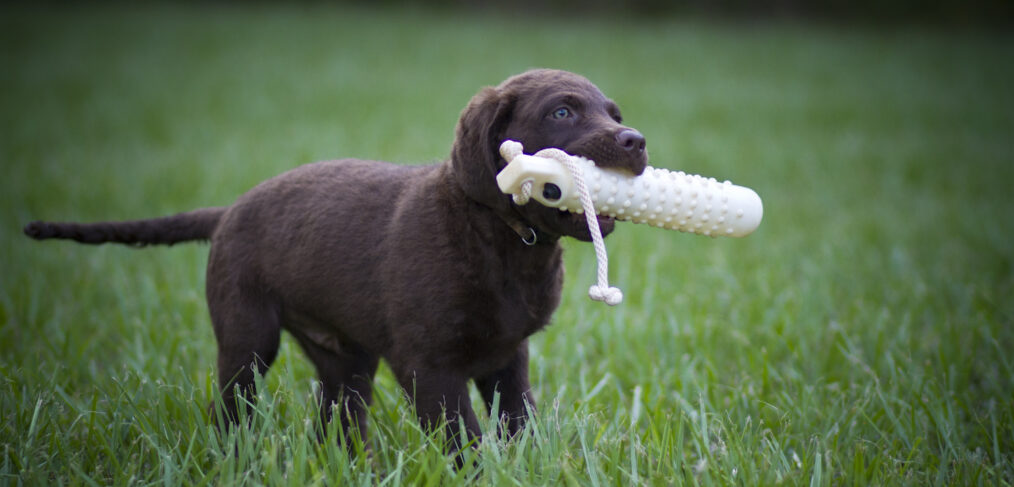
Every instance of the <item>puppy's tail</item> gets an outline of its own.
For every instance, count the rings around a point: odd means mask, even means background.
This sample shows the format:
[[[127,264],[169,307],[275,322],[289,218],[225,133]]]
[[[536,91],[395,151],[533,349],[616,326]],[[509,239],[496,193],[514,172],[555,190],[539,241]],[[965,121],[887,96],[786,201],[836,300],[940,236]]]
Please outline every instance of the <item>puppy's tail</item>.
[[[181,242],[210,239],[227,207],[209,207],[165,217],[142,220],[111,222],[81,223],[48,222],[36,221],[24,226],[24,234],[37,240],[52,239],[68,239],[87,244],[98,244],[110,242],[138,246],[157,244],[170,245]]]

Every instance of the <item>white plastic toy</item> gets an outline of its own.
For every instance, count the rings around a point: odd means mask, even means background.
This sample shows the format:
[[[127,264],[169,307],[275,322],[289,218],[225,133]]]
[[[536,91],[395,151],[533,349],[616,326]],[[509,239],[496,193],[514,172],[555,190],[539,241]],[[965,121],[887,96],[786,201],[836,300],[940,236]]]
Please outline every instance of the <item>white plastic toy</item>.
[[[763,205],[758,195],[752,189],[695,175],[649,167],[639,176],[623,171],[599,167],[586,158],[572,155],[558,149],[544,149],[533,155],[525,155],[519,142],[508,140],[501,143],[500,152],[508,164],[497,176],[497,183],[502,192],[513,195],[515,203],[524,205],[532,198],[544,205],[586,215],[599,260],[599,283],[590,289],[591,298],[615,305],[622,301],[622,292],[607,285],[607,260],[596,214],[658,227],[710,236],[742,237],[750,234],[758,227],[763,215]]]

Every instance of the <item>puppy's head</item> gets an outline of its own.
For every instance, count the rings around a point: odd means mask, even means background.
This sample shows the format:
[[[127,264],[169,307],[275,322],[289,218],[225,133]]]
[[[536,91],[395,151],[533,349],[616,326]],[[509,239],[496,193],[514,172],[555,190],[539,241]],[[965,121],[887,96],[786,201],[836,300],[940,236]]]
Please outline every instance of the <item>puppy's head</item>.
[[[623,125],[619,107],[583,76],[559,70],[534,70],[509,78],[497,87],[486,87],[472,99],[461,115],[452,152],[452,164],[457,180],[469,197],[499,211],[508,211],[513,204],[511,197],[500,192],[494,177],[506,164],[499,153],[499,145],[506,139],[517,140],[523,144],[527,153],[534,153],[545,148],[556,148],[593,160],[597,165],[622,169],[638,175],[643,172],[648,160],[644,137],[637,131]],[[516,207],[522,217],[543,232],[555,235],[566,235],[586,241],[591,240],[584,216],[543,206],[533,200],[524,206]],[[615,226],[612,218],[598,217],[603,234],[609,234]]]

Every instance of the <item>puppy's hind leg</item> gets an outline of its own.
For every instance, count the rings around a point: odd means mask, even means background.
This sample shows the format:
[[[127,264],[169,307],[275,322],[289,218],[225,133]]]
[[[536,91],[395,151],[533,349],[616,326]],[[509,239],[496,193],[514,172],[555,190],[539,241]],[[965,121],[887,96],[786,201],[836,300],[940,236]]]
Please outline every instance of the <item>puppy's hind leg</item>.
[[[265,374],[276,357],[279,346],[281,333],[280,318],[280,307],[276,305],[274,300],[260,293],[244,290],[237,286],[225,289],[220,286],[214,286],[209,278],[208,296],[209,307],[218,347],[218,377],[225,419],[233,423],[239,422],[239,400],[243,399],[252,403],[255,397],[255,373]]]
[[[367,410],[372,400],[372,382],[379,363],[379,357],[349,343],[321,344],[298,332],[293,332],[307,355],[315,365],[322,385],[320,401],[321,413],[321,423],[324,433],[332,418],[333,408],[337,408],[340,421],[340,425],[346,448],[351,452],[353,444],[351,434],[358,434],[365,447],[369,449],[367,430]]]

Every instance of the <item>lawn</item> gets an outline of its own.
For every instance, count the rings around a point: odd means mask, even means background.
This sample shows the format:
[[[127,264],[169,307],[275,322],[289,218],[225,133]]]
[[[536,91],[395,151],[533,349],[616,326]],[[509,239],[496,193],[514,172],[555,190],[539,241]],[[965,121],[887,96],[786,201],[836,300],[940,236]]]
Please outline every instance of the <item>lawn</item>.
[[[1008,34],[909,27],[852,27],[782,22],[572,20],[417,11],[379,11],[320,6],[96,8],[55,12],[4,10],[0,15],[0,373],[0,484],[183,485],[442,485],[459,482],[481,485],[1011,485],[1014,481],[1014,196],[1014,38]],[[539,413],[522,434],[507,443],[488,436],[475,453],[475,463],[459,471],[417,424],[388,369],[381,367],[370,422],[375,452],[350,460],[338,445],[316,439],[313,368],[289,338],[263,384],[250,426],[220,437],[205,410],[214,397],[214,342],[203,297],[206,244],[144,249],[29,241],[19,229],[31,219],[88,220],[140,218],[229,203],[256,183],[302,163],[347,156],[421,164],[447,157],[457,115],[478,89],[536,65],[585,74],[622,107],[626,122],[646,134],[652,164],[734,181],[755,189],[765,201],[765,218],[758,231],[745,239],[712,239],[623,223],[609,239],[611,280],[627,297],[616,309],[586,299],[595,274],[590,245],[566,241],[567,283],[553,325],[533,338],[531,369]]]

